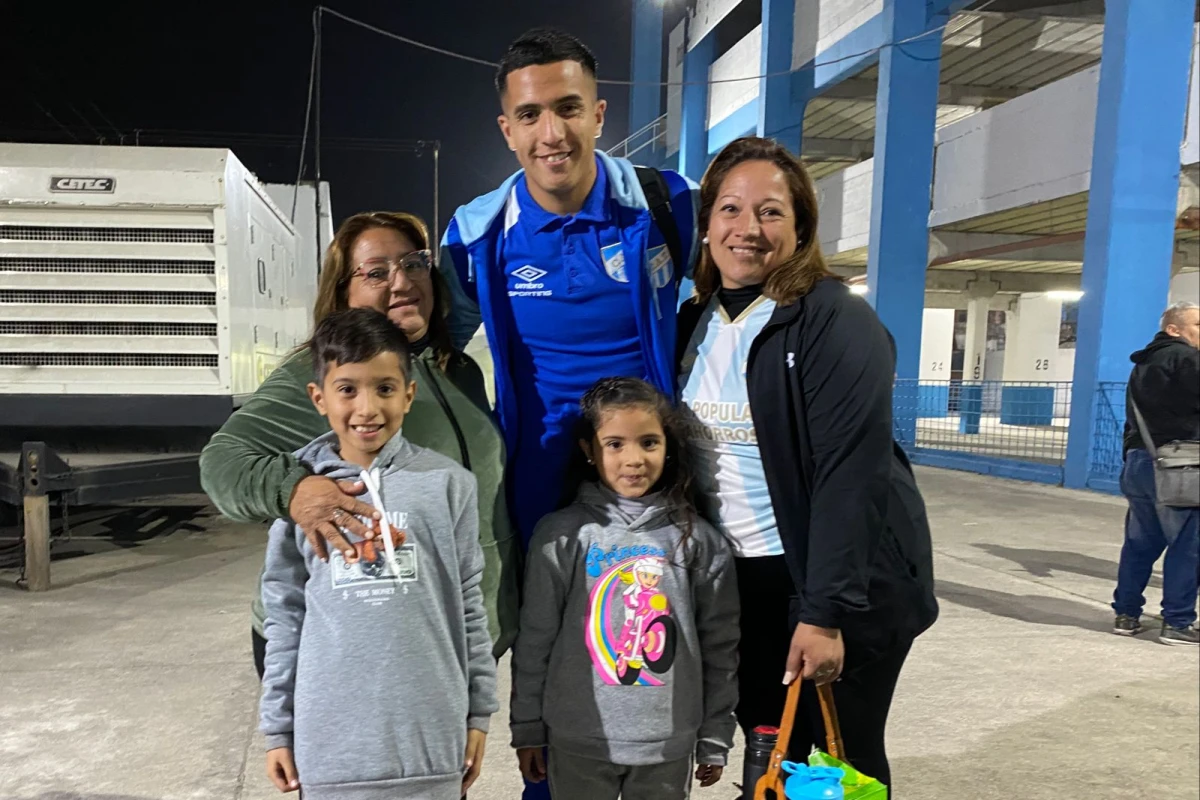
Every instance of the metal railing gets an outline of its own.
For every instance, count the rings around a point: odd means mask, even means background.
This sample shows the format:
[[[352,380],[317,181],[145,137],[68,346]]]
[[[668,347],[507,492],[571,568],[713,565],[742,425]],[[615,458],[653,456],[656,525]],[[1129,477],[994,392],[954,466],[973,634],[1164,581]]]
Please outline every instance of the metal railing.
[[[607,150],[608,154],[614,157],[630,158],[648,148],[652,151],[666,147],[666,127],[667,115],[665,113]]]
[[[1127,384],[1123,382],[1100,382],[1096,392],[1089,472],[1089,483],[1102,481],[1115,483],[1119,480],[1124,460],[1123,445],[1126,416],[1126,394]]]
[[[945,381],[896,380],[894,394],[893,415],[896,438],[915,461],[1033,480],[1060,481],[1066,456],[1072,386],[1071,382]]]

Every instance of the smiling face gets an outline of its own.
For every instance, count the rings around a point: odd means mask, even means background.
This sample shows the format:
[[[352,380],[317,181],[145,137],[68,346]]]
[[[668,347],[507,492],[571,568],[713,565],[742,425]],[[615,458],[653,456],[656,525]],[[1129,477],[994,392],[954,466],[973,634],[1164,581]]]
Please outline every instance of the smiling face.
[[[770,161],[750,160],[733,167],[720,185],[712,210],[707,234],[711,256],[720,273],[722,286],[732,289],[763,284],[769,275],[795,253],[798,243],[794,205],[786,174]]]
[[[328,419],[331,428],[338,436],[342,458],[365,468],[369,467],[380,450],[400,429],[413,401],[416,389],[415,381],[408,380],[401,365],[400,357],[395,352],[382,352],[363,363],[329,364],[321,386],[311,382],[308,387],[310,397],[320,413]]]
[[[393,228],[377,227],[363,231],[356,239],[350,251],[352,273],[348,289],[347,300],[349,308],[371,308],[386,314],[393,323],[402,329],[411,342],[423,337],[428,331],[434,308],[434,293],[431,273],[415,274],[402,269],[393,270],[389,280],[380,281],[367,277],[380,266],[386,272],[389,263],[393,265],[419,249],[410,238]]]
[[[524,169],[530,193],[543,208],[556,213],[561,205],[581,206],[595,180],[596,166],[594,154],[595,142],[603,127],[606,102],[598,99],[596,81],[579,62],[568,60],[522,68],[508,74],[501,98],[504,113],[497,119],[503,135]]]
[[[666,437],[661,420],[653,409],[636,406],[613,409],[604,415],[592,442],[581,441],[580,445],[596,467],[602,482],[619,495],[630,498],[643,497],[656,485],[662,476],[667,452]]]

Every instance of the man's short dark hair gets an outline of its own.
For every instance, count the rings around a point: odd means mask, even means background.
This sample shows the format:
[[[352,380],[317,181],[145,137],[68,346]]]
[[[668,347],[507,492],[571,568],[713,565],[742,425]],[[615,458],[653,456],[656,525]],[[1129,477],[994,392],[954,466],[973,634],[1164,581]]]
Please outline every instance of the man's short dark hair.
[[[396,353],[406,382],[411,374],[411,350],[407,337],[401,329],[390,321],[387,316],[373,309],[356,308],[329,314],[317,327],[309,345],[313,358],[314,373],[317,385],[323,385],[330,366],[366,362],[383,353]]]
[[[597,73],[596,58],[583,42],[574,36],[558,29],[542,27],[527,31],[514,41],[501,59],[496,78],[496,88],[501,95],[505,92],[507,76],[514,71],[528,67],[570,61],[578,62],[587,74],[595,78]]]

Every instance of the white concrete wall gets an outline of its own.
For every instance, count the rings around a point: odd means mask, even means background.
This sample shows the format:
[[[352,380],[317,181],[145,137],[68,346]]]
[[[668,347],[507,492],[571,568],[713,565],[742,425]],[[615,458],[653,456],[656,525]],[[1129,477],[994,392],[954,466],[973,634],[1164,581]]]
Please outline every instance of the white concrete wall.
[[[1184,301],[1200,304],[1200,272],[1187,272],[1178,274],[1171,279],[1168,304]]]
[[[1181,163],[1186,165],[1200,162],[1200,24],[1194,26],[1191,74],[1190,78],[1188,111],[1185,129],[1184,141],[1181,147]]]
[[[1040,294],[1022,294],[1019,301],[1016,342],[1011,341],[1013,337],[1006,335],[1006,355],[1004,373],[1004,381],[1046,382],[1058,380],[1060,372],[1056,364],[1060,359],[1058,345],[1062,319],[1062,301]]]
[[[936,159],[931,226],[941,225],[1084,191],[1089,187],[1099,71],[1098,65],[937,130]]]
[[[795,0],[792,69],[803,66],[829,47],[883,10],[883,0]]]
[[[760,24],[715,61],[710,68],[710,80],[715,81],[759,76],[761,69],[762,28]],[[760,90],[760,80],[743,80],[729,83],[715,83],[710,86],[707,127],[711,128],[747,103],[757,100]]]
[[[710,32],[734,9],[738,6],[741,0],[696,0],[695,8],[688,35],[688,50],[692,49],[700,40]]]
[[[669,157],[680,150],[683,89],[682,85],[670,85],[667,90],[666,152]],[[673,84],[681,84],[684,76],[684,63],[686,55],[686,32],[687,22],[685,18],[670,32],[668,42],[669,47],[667,81]]]
[[[925,309],[923,313],[921,355],[919,378],[922,381],[948,381],[951,377],[951,362],[954,334],[955,309]]]
[[[823,252],[828,256],[867,247],[869,239],[872,198],[873,159],[869,159],[822,178],[816,182],[819,210],[818,233]]]

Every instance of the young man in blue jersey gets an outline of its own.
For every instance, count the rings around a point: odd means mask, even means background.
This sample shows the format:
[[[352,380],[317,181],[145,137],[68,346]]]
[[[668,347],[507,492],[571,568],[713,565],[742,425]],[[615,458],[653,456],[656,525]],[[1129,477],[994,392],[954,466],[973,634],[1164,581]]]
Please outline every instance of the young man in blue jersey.
[[[555,30],[536,29],[519,37],[504,54],[496,79],[502,110],[498,125],[522,168],[495,190],[458,209],[444,234],[439,266],[452,290],[451,333],[456,347],[463,347],[483,322],[494,363],[497,412],[509,451],[509,507],[526,544],[537,522],[560,501],[560,481],[570,453],[580,397],[599,378],[625,375],[647,380],[669,396],[675,396],[675,331],[680,277],[690,274],[697,246],[695,233],[699,186],[673,171],[660,172],[662,183],[644,183],[632,163],[594,149],[603,128],[606,104],[598,95],[595,58],[577,38]]]

